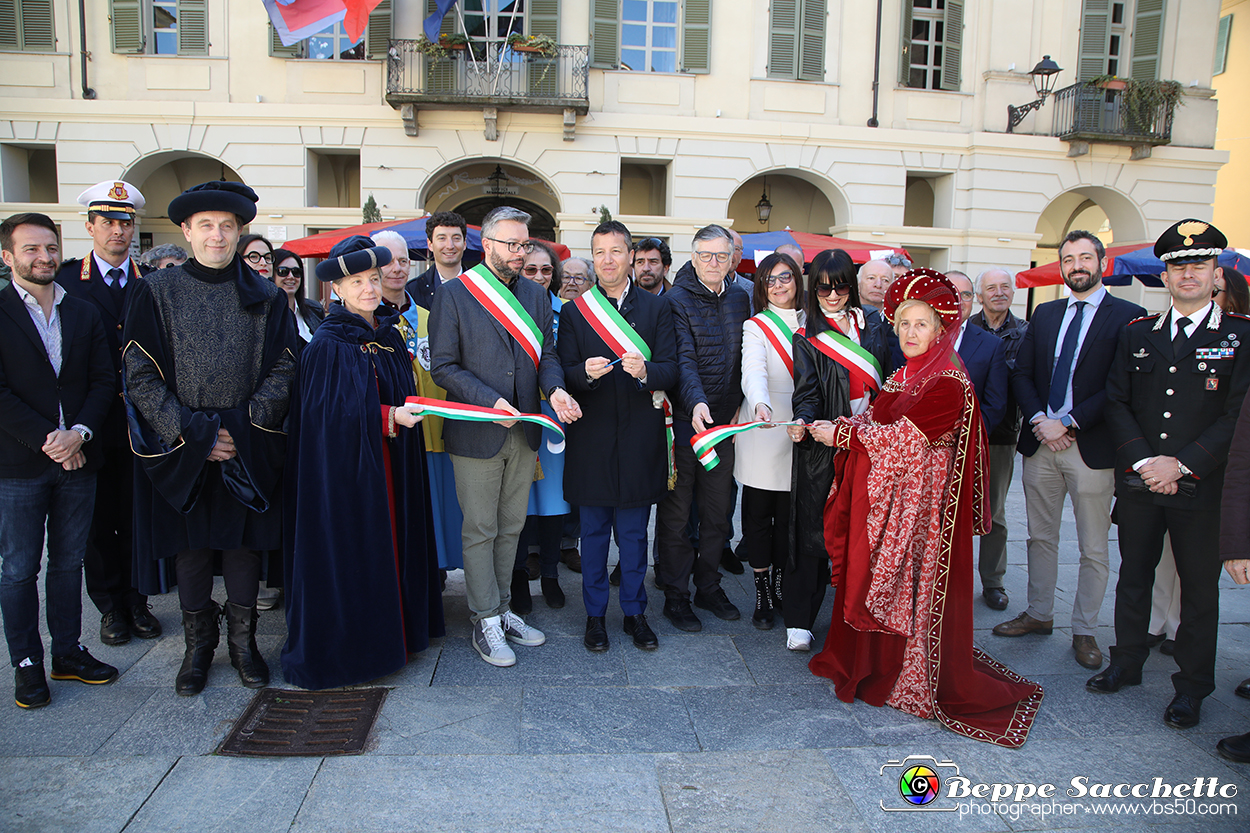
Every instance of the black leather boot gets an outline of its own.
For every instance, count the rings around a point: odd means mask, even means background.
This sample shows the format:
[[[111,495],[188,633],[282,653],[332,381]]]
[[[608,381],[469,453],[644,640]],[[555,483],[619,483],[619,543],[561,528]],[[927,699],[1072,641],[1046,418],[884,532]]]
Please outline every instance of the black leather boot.
[[[768,630],[774,628],[775,620],[770,575],[769,571],[755,571],[754,576],[756,595],[755,608],[752,619],[752,623],[757,629]]]
[[[176,678],[176,693],[182,696],[192,696],[201,692],[206,684],[208,673],[219,638],[218,618],[220,611],[215,603],[202,611],[182,611],[182,618],[186,651],[183,662]]]
[[[531,614],[533,607],[533,601],[530,592],[528,574],[525,569],[513,570],[510,593],[510,606],[511,610],[521,616]]]
[[[781,566],[772,566],[770,574],[771,578],[770,582],[771,586],[772,602],[774,610],[780,610],[782,606],[782,578],[783,574]]]
[[[246,608],[230,602],[226,602],[228,649],[232,666],[237,670],[242,684],[247,688],[254,689],[262,688],[269,684],[270,674],[269,669],[256,644],[255,637],[255,629],[258,615],[255,607]]]

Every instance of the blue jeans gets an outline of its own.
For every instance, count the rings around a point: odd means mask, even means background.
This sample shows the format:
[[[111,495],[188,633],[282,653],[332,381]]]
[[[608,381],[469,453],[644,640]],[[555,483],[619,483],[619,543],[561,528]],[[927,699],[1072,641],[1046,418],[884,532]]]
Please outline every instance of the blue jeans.
[[[58,466],[32,479],[0,478],[0,605],[12,666],[16,666],[26,657],[40,663],[45,658],[39,631],[38,591],[36,585],[44,550],[46,521],[48,562],[45,584],[46,615],[51,639],[51,653],[54,657],[68,655],[78,648],[81,626],[82,565],[95,501],[95,474],[64,470]]]

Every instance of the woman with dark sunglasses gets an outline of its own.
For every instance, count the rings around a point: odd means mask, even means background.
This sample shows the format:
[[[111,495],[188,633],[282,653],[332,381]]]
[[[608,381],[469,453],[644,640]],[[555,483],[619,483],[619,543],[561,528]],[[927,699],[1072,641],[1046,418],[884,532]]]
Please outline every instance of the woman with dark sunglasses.
[[[301,297],[300,293],[304,276],[302,261],[295,253],[285,249],[279,249],[273,252],[273,282],[286,293],[289,305],[296,318],[301,345],[307,344],[325,315],[324,309],[318,301]]]
[[[798,652],[811,650],[812,630],[830,580],[830,563],[824,540],[823,512],[834,479],[837,450],[832,447],[832,421],[864,412],[891,369],[886,324],[866,322],[858,291],[857,269],[850,256],[841,249],[820,252],[810,263],[806,301],[807,315],[804,335],[794,339],[794,370],[793,419],[803,424],[786,429],[796,444],[790,527],[792,535],[788,564],[782,575],[782,609],[787,631],[787,648]]]

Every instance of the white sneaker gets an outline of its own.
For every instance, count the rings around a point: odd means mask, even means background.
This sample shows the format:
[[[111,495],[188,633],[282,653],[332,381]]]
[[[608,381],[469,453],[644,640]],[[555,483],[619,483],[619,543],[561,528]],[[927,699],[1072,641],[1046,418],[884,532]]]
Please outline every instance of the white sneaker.
[[[809,652],[811,649],[811,644],[813,636],[811,631],[803,629],[791,628],[787,628],[787,648],[792,651],[801,652]]]
[[[475,623],[471,641],[473,646],[482,658],[488,663],[498,667],[509,667],[515,665],[516,661],[515,653],[507,644],[501,625],[499,616],[485,618]]]
[[[502,613],[502,630],[507,639],[517,644],[525,646],[538,646],[544,644],[546,639],[545,635],[540,631],[527,625],[521,617],[509,610]]]

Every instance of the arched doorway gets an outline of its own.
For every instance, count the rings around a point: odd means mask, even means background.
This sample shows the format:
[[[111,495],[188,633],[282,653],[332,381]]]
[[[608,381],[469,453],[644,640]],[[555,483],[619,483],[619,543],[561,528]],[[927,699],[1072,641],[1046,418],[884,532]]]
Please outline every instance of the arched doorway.
[[[552,186],[538,173],[512,160],[496,159],[477,159],[449,166],[429,178],[420,202],[426,212],[451,211],[461,214],[468,223],[478,225],[490,210],[505,205],[520,209],[531,215],[530,235],[555,242],[556,216],[561,210],[559,198]]]
[[[754,176],[743,183],[730,198],[726,215],[734,220],[734,228],[741,233],[789,229],[796,231],[829,235],[831,226],[850,221],[847,212],[838,213],[828,191],[837,192],[830,183],[820,180],[808,172],[791,170],[780,170]],[[767,222],[761,224],[757,206],[765,195],[772,206]]]
[[[140,242],[141,251],[156,245],[171,243],[186,247],[185,239],[180,229],[169,221],[167,212],[169,203],[189,187],[212,180],[243,181],[238,173],[220,160],[201,154],[189,152],[162,152],[141,159],[127,170],[122,178],[138,187],[145,197],[146,207],[139,221],[135,239]]]

